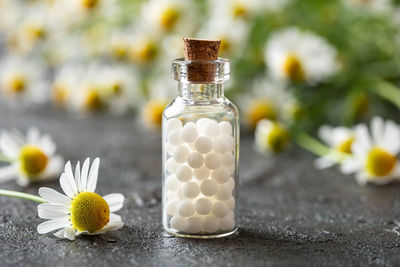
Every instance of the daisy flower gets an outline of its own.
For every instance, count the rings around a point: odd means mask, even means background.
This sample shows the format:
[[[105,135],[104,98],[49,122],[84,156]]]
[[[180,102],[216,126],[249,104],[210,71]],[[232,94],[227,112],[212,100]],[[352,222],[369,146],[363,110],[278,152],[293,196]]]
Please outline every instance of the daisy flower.
[[[342,172],[347,173],[355,173],[357,182],[360,184],[370,183],[380,185],[399,180],[400,178],[400,165],[397,156],[400,150],[400,127],[392,121],[385,121],[379,117],[374,117],[371,122],[370,128],[371,132],[369,132],[367,127],[364,123],[355,127],[355,139],[351,147],[353,157],[344,160],[341,167]]]
[[[56,150],[56,145],[48,134],[41,135],[38,129],[34,128],[30,128],[27,132],[26,137],[16,130],[10,131],[6,131],[4,130],[0,132],[0,156],[2,153],[4,157],[11,164],[0,168],[0,181],[5,181],[16,178],[18,183],[22,186],[26,186],[32,182],[37,182],[53,178],[61,173],[63,162],[63,158],[55,154]]]
[[[209,0],[208,5],[209,13],[214,17],[219,17],[230,20],[230,19],[235,20],[246,20],[255,14],[260,11],[263,6],[263,1],[257,0],[223,0],[215,1]]]
[[[16,104],[27,104],[31,103],[38,104],[44,103],[48,98],[48,88],[47,81],[45,77],[46,71],[41,61],[37,61],[23,60],[18,57],[9,57],[4,59],[0,65],[0,93],[8,103]]]
[[[337,71],[338,65],[336,58],[336,49],[329,44],[322,38],[310,32],[306,32],[296,28],[289,28],[276,33],[271,36],[265,48],[265,61],[272,76],[276,79],[293,82],[304,82],[312,84],[322,81]]]
[[[48,203],[38,204],[38,217],[49,220],[38,225],[37,229],[39,234],[45,234],[57,230],[54,235],[60,238],[66,238],[73,241],[77,235],[84,234],[93,235],[102,234],[108,231],[118,230],[124,226],[120,216],[112,213],[122,208],[124,199],[123,195],[115,193],[107,195],[103,197],[94,192],[96,188],[100,161],[97,157],[93,162],[89,171],[90,160],[88,157],[83,164],[82,169],[80,169],[80,163],[78,162],[75,169],[75,176],[73,173],[70,161],[65,165],[65,169],[60,178],[60,185],[65,194],[62,194],[50,188],[42,187],[39,190],[39,195]]]
[[[325,125],[320,127],[318,132],[319,136],[329,147],[329,153],[319,158],[315,162],[315,166],[320,169],[328,168],[336,164],[341,162],[348,156],[352,155],[352,145],[355,140],[355,134],[353,129],[344,127],[333,127]]]
[[[154,62],[159,54],[160,46],[160,41],[155,36],[149,32],[143,32],[139,33],[134,33],[131,37],[128,54],[129,59],[136,63],[143,65],[152,62]]]
[[[288,131],[284,125],[278,122],[269,120],[267,119],[263,119],[258,122],[255,132],[255,146],[258,151],[264,154],[274,153],[278,153],[283,151],[288,145],[290,140],[290,136]]]

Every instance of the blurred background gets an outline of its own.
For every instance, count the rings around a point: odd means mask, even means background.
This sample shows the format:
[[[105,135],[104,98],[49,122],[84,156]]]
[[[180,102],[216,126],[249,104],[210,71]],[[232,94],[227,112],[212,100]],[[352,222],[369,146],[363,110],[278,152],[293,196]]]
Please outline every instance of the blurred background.
[[[170,66],[173,59],[182,56],[182,37],[217,38],[222,40],[220,56],[231,59],[232,79],[226,84],[225,93],[240,109],[243,128],[251,132],[262,118],[278,122],[286,128],[296,131],[314,132],[321,124],[349,125],[369,119],[373,114],[395,119],[400,102],[400,93],[397,87],[400,77],[400,3],[388,0],[279,0],[157,0],[143,1],[121,0],[0,0],[0,104],[15,109],[29,111],[33,106],[47,105],[70,112],[73,116],[84,117],[99,112],[113,115],[134,114],[146,128],[158,131],[163,109],[176,94],[176,85],[170,75]]]

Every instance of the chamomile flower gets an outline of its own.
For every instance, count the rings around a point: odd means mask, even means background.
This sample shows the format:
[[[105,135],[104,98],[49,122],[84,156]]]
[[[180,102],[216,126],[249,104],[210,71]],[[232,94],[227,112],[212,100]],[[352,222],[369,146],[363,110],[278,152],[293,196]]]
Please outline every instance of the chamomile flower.
[[[157,36],[147,32],[143,33],[135,33],[131,38],[130,45],[128,53],[128,57],[135,63],[143,65],[156,61],[158,54],[159,56],[160,44],[158,38],[154,37]]]
[[[400,180],[400,165],[397,156],[400,150],[400,127],[392,121],[385,121],[379,117],[374,117],[371,122],[370,128],[370,132],[365,124],[362,124],[355,127],[355,139],[351,147],[353,156],[343,161],[341,168],[342,172],[347,173],[355,173],[357,182],[360,184],[370,183],[380,185]]]
[[[261,9],[263,1],[257,0],[226,0],[214,1],[210,0],[208,4],[209,9],[212,16],[220,17],[228,19],[239,20],[247,20]]]
[[[329,153],[316,160],[315,163],[316,167],[320,169],[328,168],[343,161],[346,157],[351,156],[352,152],[352,145],[355,140],[355,133],[353,129],[344,127],[333,127],[325,125],[319,128],[319,137],[328,145],[330,149]]]
[[[45,78],[45,69],[41,61],[22,60],[21,58],[14,57],[4,58],[3,63],[0,63],[0,94],[3,96],[2,99],[9,100],[8,103],[16,104],[27,104],[31,103],[38,104],[44,103],[48,97],[48,90],[47,81]]]
[[[53,178],[58,175],[59,175],[62,169],[63,161],[62,157],[55,154],[56,150],[56,146],[49,135],[41,135],[38,129],[32,128],[28,130],[26,137],[16,130],[12,131],[7,131],[3,130],[0,134],[0,152],[10,163],[10,165],[0,168],[0,181],[5,181],[16,178],[18,183],[24,187],[32,182],[37,182]]]
[[[38,225],[37,229],[40,235],[58,230],[54,235],[60,238],[65,238],[73,241],[77,235],[84,234],[93,235],[102,234],[108,231],[118,230],[124,226],[120,216],[112,213],[122,208],[124,199],[123,195],[117,193],[109,194],[103,197],[94,192],[96,188],[100,161],[97,157],[93,162],[89,171],[90,160],[86,158],[81,170],[79,161],[77,164],[74,175],[69,161],[65,166],[65,169],[60,178],[60,185],[66,195],[62,194],[50,188],[42,187],[39,190],[39,195],[48,202],[38,206],[38,217],[49,220]]]
[[[336,58],[336,49],[329,44],[322,38],[310,32],[302,31],[297,28],[289,28],[276,33],[271,36],[265,48],[265,60],[272,76],[277,79],[287,81],[299,83],[308,83],[313,84],[324,80],[337,71],[338,65]]]
[[[278,153],[283,151],[288,145],[290,140],[290,136],[288,131],[284,125],[278,122],[265,119],[258,121],[255,133],[255,146],[258,151],[264,154],[274,153]]]

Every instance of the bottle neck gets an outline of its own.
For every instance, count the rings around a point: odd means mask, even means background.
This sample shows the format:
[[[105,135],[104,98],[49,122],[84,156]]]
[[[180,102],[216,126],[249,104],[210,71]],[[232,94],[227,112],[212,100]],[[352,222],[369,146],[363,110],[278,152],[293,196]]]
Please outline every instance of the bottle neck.
[[[224,88],[223,83],[196,84],[192,83],[186,83],[178,82],[178,88],[179,96],[185,100],[200,101],[208,101],[220,98],[224,96]]]

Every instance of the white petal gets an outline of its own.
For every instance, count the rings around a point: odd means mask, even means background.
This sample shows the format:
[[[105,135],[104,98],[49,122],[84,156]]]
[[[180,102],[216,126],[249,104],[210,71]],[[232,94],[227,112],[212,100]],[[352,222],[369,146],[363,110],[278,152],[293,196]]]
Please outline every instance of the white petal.
[[[28,143],[39,144],[40,138],[40,134],[39,130],[35,127],[32,127],[28,129],[27,134],[27,138],[26,138]]]
[[[377,116],[375,116],[371,121],[371,130],[374,143],[379,143],[380,139],[381,141],[383,137],[384,127],[384,122],[382,118]]]
[[[81,178],[80,182],[81,182],[82,191],[86,191],[87,187],[87,180],[89,168],[90,160],[88,157],[84,162],[82,169]]]
[[[75,172],[75,181],[78,191],[81,192],[85,189],[83,188],[82,188],[81,184],[80,167],[80,162],[78,161],[76,165]]]
[[[65,228],[64,234],[64,238],[66,238],[70,240],[74,240],[75,238],[76,231],[74,227],[67,227],[69,228]]]
[[[367,177],[365,173],[357,173],[355,177],[358,184],[362,186],[366,185],[368,181]]]
[[[69,210],[67,206],[59,204],[49,203],[43,203],[38,205],[38,211],[46,209],[59,211],[65,213],[63,214],[68,214],[69,212]]]
[[[69,226],[69,221],[65,219],[56,219],[52,220],[46,221],[38,225],[37,230],[39,234],[44,234],[58,229],[61,228]]]
[[[99,158],[96,158],[93,162],[90,170],[86,188],[87,188],[87,191],[92,192],[94,192],[96,187],[98,176],[98,172],[99,168],[100,160]]]
[[[114,194],[110,194],[103,197],[105,199],[109,206],[111,212],[117,211],[117,210],[121,209],[123,205],[124,197],[122,194],[116,193],[112,193]]]
[[[68,177],[68,179],[69,177],[72,181],[74,178],[72,170],[71,163],[69,160],[65,165],[64,172]]]
[[[17,177],[18,173],[17,169],[15,164],[13,164],[8,166],[2,167],[0,169],[0,181],[1,183],[4,182],[11,180]]]
[[[71,201],[71,199],[64,195],[60,193],[53,189],[45,187],[41,187],[40,189],[39,187],[39,194],[42,198],[51,203],[55,203],[64,205],[69,206]]]
[[[60,178],[60,184],[65,194],[72,199],[77,193],[76,184],[75,186],[75,181],[71,181],[65,173],[63,173]]]
[[[16,181],[19,186],[24,187],[28,186],[31,183],[29,179],[26,177],[19,176]]]
[[[58,231],[54,233],[54,237],[55,236],[59,238],[64,238],[64,233],[66,228],[62,228],[64,229],[61,229]]]
[[[38,209],[38,215],[40,218],[47,219],[68,219],[68,217],[66,213],[62,211],[50,209]]]
[[[64,159],[60,156],[56,155],[51,158],[46,169],[45,173],[43,174],[43,178],[47,180],[53,178],[55,178],[61,174],[64,163]]]
[[[355,129],[356,139],[355,143],[359,143],[359,142],[363,144],[363,146],[367,147],[371,147],[371,142],[367,127],[365,124],[359,124],[361,125],[357,125]]]
[[[20,146],[17,141],[13,138],[12,138],[8,132],[4,131],[0,133],[0,149],[7,157],[14,158],[18,157]]]
[[[360,170],[361,168],[361,164],[358,160],[354,159],[350,159],[346,160],[342,163],[340,168],[342,173],[347,174],[354,173]]]
[[[44,148],[43,149],[47,155],[51,155],[50,156],[54,154],[56,150],[56,146],[49,135],[45,134],[47,135],[43,135],[40,139],[40,146]]]
[[[318,130],[318,134],[321,140],[323,141],[330,146],[334,146],[332,132],[332,127],[327,125],[322,125]]]
[[[318,158],[314,162],[314,164],[317,169],[322,169],[329,168],[335,165],[337,163],[331,159],[327,156],[326,156]]]

